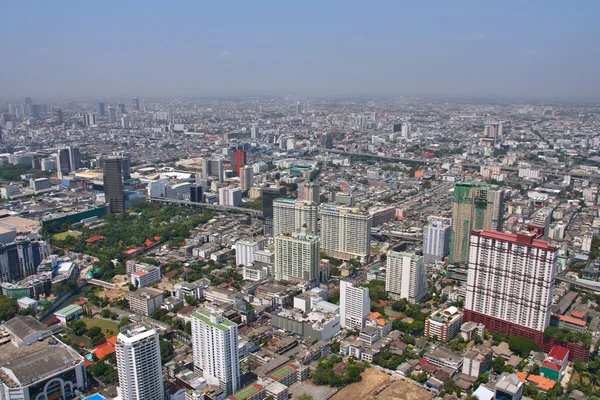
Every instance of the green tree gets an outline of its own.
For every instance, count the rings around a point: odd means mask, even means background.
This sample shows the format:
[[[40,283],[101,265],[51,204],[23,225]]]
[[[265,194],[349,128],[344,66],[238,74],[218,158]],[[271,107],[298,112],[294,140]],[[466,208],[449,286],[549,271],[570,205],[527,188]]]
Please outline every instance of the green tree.
[[[120,321],[119,320],[118,328],[120,328],[131,323],[130,319],[129,318],[125,316],[126,317],[122,317]]]
[[[174,352],[173,346],[170,342],[162,338],[160,338],[160,347],[161,361],[163,364],[169,361],[173,355],[173,350]]]
[[[12,318],[17,314],[18,310],[18,305],[17,300],[4,296],[0,296],[0,321],[7,321]]]
[[[495,373],[500,374],[504,372],[504,368],[506,364],[506,360],[502,357],[498,356],[494,358],[493,363],[493,367],[492,367]]]
[[[87,332],[87,326],[84,321],[80,320],[74,320],[76,321],[71,321],[68,325],[73,331],[74,334],[78,336],[82,336],[86,334]]]
[[[333,341],[330,346],[331,350],[332,353],[337,354],[340,352],[340,342],[338,341]]]

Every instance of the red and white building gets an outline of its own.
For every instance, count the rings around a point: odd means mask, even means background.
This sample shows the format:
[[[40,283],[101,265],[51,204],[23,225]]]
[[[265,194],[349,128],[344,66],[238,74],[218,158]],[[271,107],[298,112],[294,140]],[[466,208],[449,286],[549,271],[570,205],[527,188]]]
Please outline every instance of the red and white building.
[[[549,325],[557,270],[558,248],[550,246],[546,240],[536,239],[533,235],[505,233],[489,230],[471,231],[465,307],[465,320],[483,323],[489,331],[499,331],[513,335],[532,339],[539,343],[543,342],[543,332]]]

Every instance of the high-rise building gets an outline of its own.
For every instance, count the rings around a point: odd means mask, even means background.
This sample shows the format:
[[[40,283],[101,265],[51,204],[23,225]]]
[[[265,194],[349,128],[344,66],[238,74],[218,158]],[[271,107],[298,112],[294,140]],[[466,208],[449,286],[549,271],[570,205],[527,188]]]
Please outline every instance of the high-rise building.
[[[452,219],[434,216],[429,216],[427,224],[424,228],[423,233],[423,250],[424,262],[429,263],[434,263],[441,260],[449,254],[450,248],[450,241],[452,229]]]
[[[329,256],[339,258],[344,260],[353,259],[358,259],[362,262],[367,262],[370,254],[371,229],[372,219],[369,213],[358,208],[338,206],[331,204],[321,204],[319,210],[321,221],[321,241],[322,250]]]
[[[127,115],[124,115],[121,119],[121,124],[122,128],[126,129],[130,129],[131,127],[131,117]]]
[[[118,105],[118,109],[120,114],[125,114],[125,104],[121,104],[123,103],[119,104]]]
[[[340,327],[348,329],[362,329],[364,326],[366,317],[371,313],[371,303],[369,295],[369,288],[357,286],[351,282],[342,280],[340,282]]]
[[[123,181],[131,179],[131,155],[129,152],[123,151],[116,151],[118,152],[113,152],[113,155],[118,156],[122,158],[123,172]]]
[[[126,326],[118,335],[115,347],[117,364],[119,398],[123,400],[163,400],[164,394],[159,338],[156,331],[143,326]]]
[[[245,166],[241,168],[240,177],[240,184],[241,188],[244,193],[248,192],[253,185],[253,180],[254,176],[253,167],[249,165],[245,165]]]
[[[318,184],[313,182],[303,182],[298,189],[298,200],[310,201],[316,204],[320,204],[320,189]]]
[[[232,153],[231,158],[231,162],[232,168],[236,176],[240,176],[241,170],[241,168],[245,166],[246,164],[246,152],[243,150],[237,150]]]
[[[55,112],[55,122],[58,124],[63,124],[64,122],[63,115],[63,111],[60,109],[56,109]]]
[[[109,209],[111,213],[120,213],[125,212],[123,175],[122,158],[117,156],[108,156],[103,158],[103,173],[104,185],[105,201],[109,203]]]
[[[417,255],[413,253],[392,251],[387,254],[386,269],[386,289],[391,299],[405,299],[414,304],[420,302],[423,298],[427,296],[428,288],[425,268],[423,262],[423,257]]]
[[[209,385],[215,385],[226,391],[226,395],[230,395],[236,392],[240,387],[240,373],[238,343],[238,325],[215,312],[204,309],[192,314],[192,341],[195,370],[201,370],[204,378]]]
[[[453,220],[453,233],[451,237],[450,252],[450,261],[464,264],[468,262],[469,241],[469,237],[472,230],[501,230],[503,226],[504,202],[504,192],[502,188],[496,185],[478,182],[461,182],[456,184],[454,189],[453,210],[452,216]]]
[[[308,282],[312,286],[319,285],[320,245],[320,241],[319,237],[313,234],[309,234],[304,228],[300,231],[292,234],[282,234],[275,236],[275,277],[277,280],[298,281]]]
[[[262,248],[257,242],[245,240],[241,240],[236,242],[236,265],[243,265],[245,266],[252,265],[254,261],[254,253]]]
[[[83,125],[86,126],[95,126],[97,125],[96,120],[96,114],[94,113],[87,113],[83,115]]]
[[[25,105],[31,106],[33,105],[33,101],[32,98],[28,97],[25,97]]]
[[[108,107],[109,121],[111,123],[116,123],[117,121],[117,119],[116,110],[111,106]]]
[[[302,107],[299,101],[298,103],[297,101],[295,111],[296,115],[300,115],[302,112]]]
[[[71,166],[70,157],[70,153],[68,148],[62,148],[57,151],[56,158],[56,167],[59,174],[58,174],[61,179],[63,174],[68,174],[72,171]]]
[[[41,115],[41,106],[38,104],[33,104],[31,107],[32,112],[31,113],[32,117],[36,119],[40,119]]]
[[[259,128],[255,125],[254,125],[250,128],[251,132],[251,137],[252,139],[256,139],[260,138],[260,133]]]
[[[98,114],[101,116],[105,116],[105,103],[103,102],[98,102]]]
[[[262,189],[263,214],[264,220],[264,233],[268,235],[273,235],[273,215],[274,217],[273,204],[274,200],[280,198],[284,198],[286,194],[286,188],[282,186],[277,186],[273,187],[266,187]]]
[[[79,149],[71,146],[68,147],[69,157],[69,161],[70,169],[71,171],[75,171],[81,168],[81,157]]]
[[[412,135],[412,127],[410,123],[403,123],[402,126],[401,133],[401,137],[406,138],[410,138]]]
[[[309,201],[302,201],[290,199],[280,199],[273,200],[273,235],[276,236],[282,234],[291,234],[300,231],[304,226],[308,233],[314,234],[318,232],[317,222],[318,218],[318,205]]]
[[[543,340],[543,332],[549,325],[554,293],[555,280],[557,272],[558,248],[549,245],[545,240],[537,239],[532,235],[504,233],[490,230],[473,231],[470,237],[470,246],[465,305],[465,320],[483,323],[490,332],[500,331],[511,335],[530,338],[540,344]]]
[[[219,205],[232,206],[239,207],[243,205],[242,202],[242,190],[238,187],[223,187],[219,189]]]
[[[138,97],[134,97],[133,102],[133,106],[136,111],[140,109],[139,100],[139,98]]]
[[[16,232],[12,237],[5,239],[0,246],[0,282],[9,282],[18,281],[37,273],[37,269],[40,264],[49,254],[49,247],[44,241],[21,238],[16,239]]]
[[[190,186],[190,201],[196,203],[201,203],[203,200],[203,187],[200,185],[194,185]]]
[[[332,149],[333,147],[333,136],[331,133],[327,132],[321,136],[321,147],[327,149]]]

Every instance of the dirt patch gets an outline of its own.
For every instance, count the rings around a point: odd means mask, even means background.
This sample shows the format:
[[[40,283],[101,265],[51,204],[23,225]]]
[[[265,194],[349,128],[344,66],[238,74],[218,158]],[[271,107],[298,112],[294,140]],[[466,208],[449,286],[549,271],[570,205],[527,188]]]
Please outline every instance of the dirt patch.
[[[354,383],[345,387],[332,398],[332,400],[348,400],[352,399],[369,400],[431,400],[434,396],[426,390],[420,387],[399,379],[393,379],[387,374],[375,369],[369,368],[361,375],[362,379],[360,382]]]
[[[124,288],[125,289],[104,289],[96,294],[99,298],[103,298],[107,297],[110,302],[113,302],[127,296],[128,292],[129,292],[128,289]]]

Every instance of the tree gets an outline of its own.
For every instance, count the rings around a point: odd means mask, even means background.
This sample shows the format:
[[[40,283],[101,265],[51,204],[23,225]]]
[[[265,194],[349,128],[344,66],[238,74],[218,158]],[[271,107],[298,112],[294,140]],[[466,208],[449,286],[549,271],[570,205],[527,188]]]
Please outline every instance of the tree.
[[[535,352],[541,351],[539,347],[533,340],[525,338],[517,337],[511,337],[509,340],[509,346],[512,351],[516,353],[522,358],[528,357],[531,351],[537,351]]]
[[[77,336],[82,336],[86,334],[87,332],[87,326],[84,321],[80,320],[76,320],[69,323],[69,327],[73,330],[73,333]]]
[[[332,353],[337,354],[340,352],[340,342],[338,341],[334,341],[333,343],[332,341],[330,348]]]
[[[494,358],[493,363],[493,367],[492,367],[495,373],[500,374],[504,372],[504,368],[506,363],[506,361],[503,357],[499,356],[498,356]]]
[[[422,372],[418,374],[413,374],[412,377],[416,382],[423,383],[427,382],[428,378],[427,373],[423,372]]]
[[[164,365],[164,363],[168,362],[173,355],[173,347],[171,343],[166,340],[162,338],[160,338],[160,347],[161,361]]]
[[[185,295],[184,298],[186,303],[191,306],[197,306],[198,302],[198,300],[194,297],[189,295]]]
[[[105,309],[102,309],[100,313],[103,318],[109,318],[111,313],[109,309],[103,308]]]
[[[15,316],[18,311],[18,305],[17,300],[4,296],[0,296],[0,321],[7,321]]]
[[[305,394],[300,395],[297,399],[298,400],[313,400],[313,397]]]
[[[541,370],[541,368],[539,364],[535,363],[532,368],[530,372],[531,374],[535,375],[539,375]]]
[[[118,328],[120,328],[131,323],[131,322],[128,317],[124,316],[126,317],[122,317],[118,325]]]
[[[250,372],[256,369],[260,364],[256,361],[254,357],[248,357],[247,359],[242,362],[242,370],[246,373]]]
[[[344,373],[344,377],[343,378],[345,383],[350,383],[355,382],[359,380],[363,369],[360,365],[356,364],[352,364],[354,365],[349,365]]]

